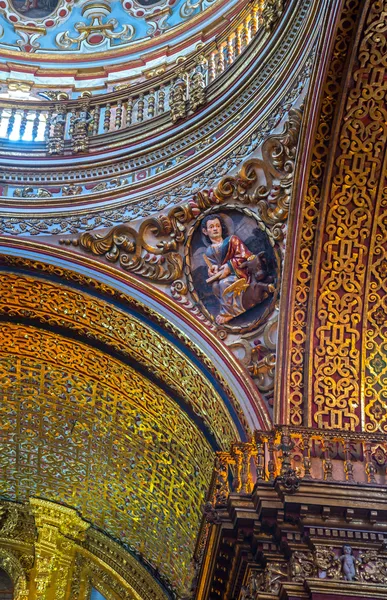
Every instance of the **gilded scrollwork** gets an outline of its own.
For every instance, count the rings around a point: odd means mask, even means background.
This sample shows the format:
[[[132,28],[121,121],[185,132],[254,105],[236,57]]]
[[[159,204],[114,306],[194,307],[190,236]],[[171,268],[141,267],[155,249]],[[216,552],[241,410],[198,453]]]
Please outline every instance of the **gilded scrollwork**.
[[[363,336],[365,303],[376,309],[383,306],[384,289],[383,256],[387,237],[382,214],[385,209],[385,185],[383,173],[383,159],[387,137],[387,111],[385,106],[383,75],[385,68],[383,55],[387,42],[384,32],[387,22],[383,2],[371,3],[364,30],[360,42],[353,74],[353,86],[349,91],[338,144],[339,150],[333,175],[327,212],[321,264],[318,277],[321,282],[316,305],[317,326],[315,334],[318,341],[314,356],[314,422],[321,427],[357,429],[367,417],[366,429],[385,431],[384,424],[386,417],[383,380],[384,362],[379,353],[383,347],[382,326],[377,324],[381,311],[369,315],[365,340]],[[367,354],[367,372],[364,399],[361,390],[362,351]],[[371,260],[372,280],[368,283],[367,271]],[[381,215],[376,231],[372,223]]]
[[[296,550],[291,554],[290,565],[290,574],[292,581],[298,582],[302,582],[308,577],[313,577],[317,575],[317,571],[313,554],[311,551],[304,551]]]
[[[35,189],[32,187],[28,187],[24,188],[16,188],[13,193],[13,197],[28,198],[47,198],[52,197],[52,193],[45,189],[40,187]]]
[[[242,587],[242,591],[240,596],[240,600],[259,600],[260,592],[272,594],[278,594],[282,582],[288,578],[288,567],[286,563],[282,562],[268,562],[264,569],[252,571],[248,574],[248,578],[245,585]]]
[[[387,584],[387,558],[386,553],[375,550],[366,550],[360,552],[357,557],[357,572],[360,580],[368,583]]]
[[[182,273],[182,257],[176,252],[171,251],[177,244],[172,240],[168,243],[160,243],[161,248],[152,247],[153,253],[143,252],[144,248],[150,247],[132,227],[121,225],[114,228],[106,234],[92,234],[88,232],[82,234],[79,240],[60,240],[64,244],[71,243],[97,256],[103,256],[110,262],[119,262],[120,266],[124,269],[149,279],[167,283],[179,278]]]
[[[169,98],[169,104],[171,113],[171,117],[173,122],[185,118],[187,111],[186,103],[187,101],[187,82],[186,80],[187,76],[185,73],[181,72],[174,82],[170,89]]]
[[[276,23],[280,17],[283,11],[283,0],[265,0],[262,18],[266,29],[270,31]]]
[[[346,0],[338,26],[333,52],[322,94],[321,109],[317,124],[307,187],[301,207],[301,213],[303,217],[300,228],[298,251],[296,262],[296,280],[294,288],[294,298],[290,324],[290,344],[289,389],[286,397],[289,405],[287,417],[292,425],[298,426],[306,423],[304,411],[304,383],[306,375],[304,368],[307,336],[306,331],[310,298],[310,289],[312,274],[312,265],[316,239],[317,224],[323,190],[322,186],[329,156],[329,144],[333,133],[332,126],[336,107],[340,96],[343,73],[358,15],[359,1]]]
[[[330,546],[329,547],[316,545],[314,553],[314,561],[318,571],[318,576],[321,578],[335,579],[339,579],[341,574],[341,562],[339,557],[334,548]]]
[[[273,134],[266,139],[262,146],[262,159],[254,158],[245,161],[237,176],[225,176],[214,189],[214,195],[220,203],[231,200],[238,200],[246,204],[256,205],[263,221],[271,227],[284,222],[288,217],[295,164],[296,153],[302,118],[302,110],[294,108],[289,111],[289,117],[282,132],[278,134]]]
[[[70,122],[71,143],[72,152],[73,154],[87,152],[89,148],[89,136],[93,121],[93,117],[90,111],[90,102],[91,94],[88,92],[83,92],[81,102],[72,116]]]
[[[205,71],[207,67],[206,60],[204,56],[200,56],[197,61],[195,69],[190,73],[189,86],[189,104],[190,108],[193,112],[197,110],[200,106],[204,105],[206,101],[206,88]]]
[[[66,125],[67,121],[66,105],[62,102],[58,102],[55,106],[55,111],[50,117],[47,140],[47,151],[49,155],[60,155],[64,153]],[[65,100],[68,98],[67,94],[58,94],[58,99]]]

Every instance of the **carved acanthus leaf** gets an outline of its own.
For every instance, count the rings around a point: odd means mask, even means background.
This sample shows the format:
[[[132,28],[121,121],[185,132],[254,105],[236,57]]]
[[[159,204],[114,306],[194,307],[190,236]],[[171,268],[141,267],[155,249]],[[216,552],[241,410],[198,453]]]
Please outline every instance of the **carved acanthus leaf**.
[[[114,228],[106,234],[92,234],[88,232],[81,235],[79,239],[75,240],[62,239],[59,243],[76,245],[84,250],[98,256],[103,256],[110,262],[118,262],[123,269],[150,279],[168,283],[178,278],[182,275],[183,259],[178,253],[170,251],[173,246],[165,244],[157,248],[145,243],[140,234],[126,224]],[[153,249],[155,253],[143,252],[144,248],[148,250]]]

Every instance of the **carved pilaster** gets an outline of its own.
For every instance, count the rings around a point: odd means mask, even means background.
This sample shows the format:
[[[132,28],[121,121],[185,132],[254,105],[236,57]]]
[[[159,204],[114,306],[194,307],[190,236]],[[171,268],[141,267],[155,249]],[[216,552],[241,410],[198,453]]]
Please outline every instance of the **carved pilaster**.
[[[38,533],[38,538],[35,546],[36,550],[36,558],[34,570],[34,574],[37,596],[40,600],[64,600],[68,597],[67,592],[72,576],[73,564],[75,556],[76,544],[84,538],[85,531],[89,528],[89,524],[84,521],[75,510],[43,500],[31,498],[30,502]]]

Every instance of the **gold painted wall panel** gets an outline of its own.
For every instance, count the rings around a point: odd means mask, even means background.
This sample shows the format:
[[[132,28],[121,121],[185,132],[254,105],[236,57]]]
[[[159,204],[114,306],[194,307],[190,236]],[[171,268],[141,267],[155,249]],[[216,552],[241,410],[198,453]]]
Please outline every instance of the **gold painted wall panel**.
[[[200,509],[212,475],[213,453],[204,437],[179,407],[160,390],[133,369],[93,348],[55,334],[16,324],[4,323],[0,325],[0,417],[2,424],[0,442],[0,471],[5,493],[22,501],[31,495],[40,496],[78,508],[83,517],[129,544],[142,553],[181,589],[189,582],[190,574],[189,564],[201,517]]]
[[[371,2],[360,42],[342,121],[323,234],[321,261],[315,277],[318,291],[314,326],[315,344],[313,358],[313,402],[310,406],[312,421],[316,426],[331,429],[386,431],[387,401],[386,359],[385,280],[387,274],[386,249],[386,191],[384,174],[386,170],[387,115],[385,99],[387,88],[387,15],[384,2]]]

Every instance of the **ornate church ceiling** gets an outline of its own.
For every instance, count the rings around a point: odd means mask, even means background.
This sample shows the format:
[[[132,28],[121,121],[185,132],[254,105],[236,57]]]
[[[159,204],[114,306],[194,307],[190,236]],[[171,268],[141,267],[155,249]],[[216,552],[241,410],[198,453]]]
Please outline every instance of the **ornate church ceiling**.
[[[163,69],[169,63],[181,60],[198,46],[210,40],[225,27],[235,12],[240,10],[246,2],[242,2],[236,10],[237,1],[212,0],[97,0],[1,0],[0,5],[0,60],[3,64],[3,70],[12,78],[29,82],[39,75],[41,84],[49,88],[57,84],[62,85],[61,77],[70,82],[72,74],[78,72],[84,80],[84,87],[99,87],[93,80],[105,70],[115,78],[114,72],[118,70],[121,78],[139,75],[145,68],[154,69],[158,65]]]
[[[174,346],[167,338],[108,301],[46,280],[7,271],[1,274],[0,370],[1,454],[0,468],[3,494],[15,500],[25,501],[32,495],[75,507],[84,518],[143,556],[181,593],[190,585],[192,575],[190,562],[201,517],[201,508],[211,481],[215,448],[227,448],[231,441],[240,438],[237,428],[220,395],[196,365]]]
[[[81,86],[100,77],[92,68],[93,59],[102,70],[126,57],[145,56],[159,66],[159,40],[165,49],[172,39],[196,52],[164,75],[156,72],[135,84],[97,94],[61,90],[49,89],[45,100],[2,101],[2,152],[1,249],[3,256],[0,280],[0,382],[9,424],[4,439],[8,454],[3,467],[10,497],[24,501],[32,494],[76,507],[87,520],[138,551],[183,594],[192,580],[191,559],[206,491],[211,483],[213,452],[249,439],[254,429],[268,429],[272,426],[277,335],[284,271],[296,161],[306,93],[324,11],[310,0],[238,3],[217,2],[198,5],[172,2],[164,13],[160,3],[97,3],[77,2],[53,9],[58,21],[54,36],[49,14],[20,27],[24,7],[11,14],[5,0],[2,19],[32,48],[7,49],[24,67],[36,64],[40,86],[51,63],[57,65],[47,80],[51,85],[68,59],[83,68]],[[210,278],[217,251],[206,233],[206,222],[217,224],[242,276],[217,294]],[[114,35],[116,24],[104,22],[116,15],[120,11],[120,40]],[[196,49],[200,37],[208,34],[209,46]],[[80,24],[82,18],[94,23],[92,32]],[[215,34],[228,18],[230,22],[220,37]],[[89,49],[102,50],[90,57]]]

